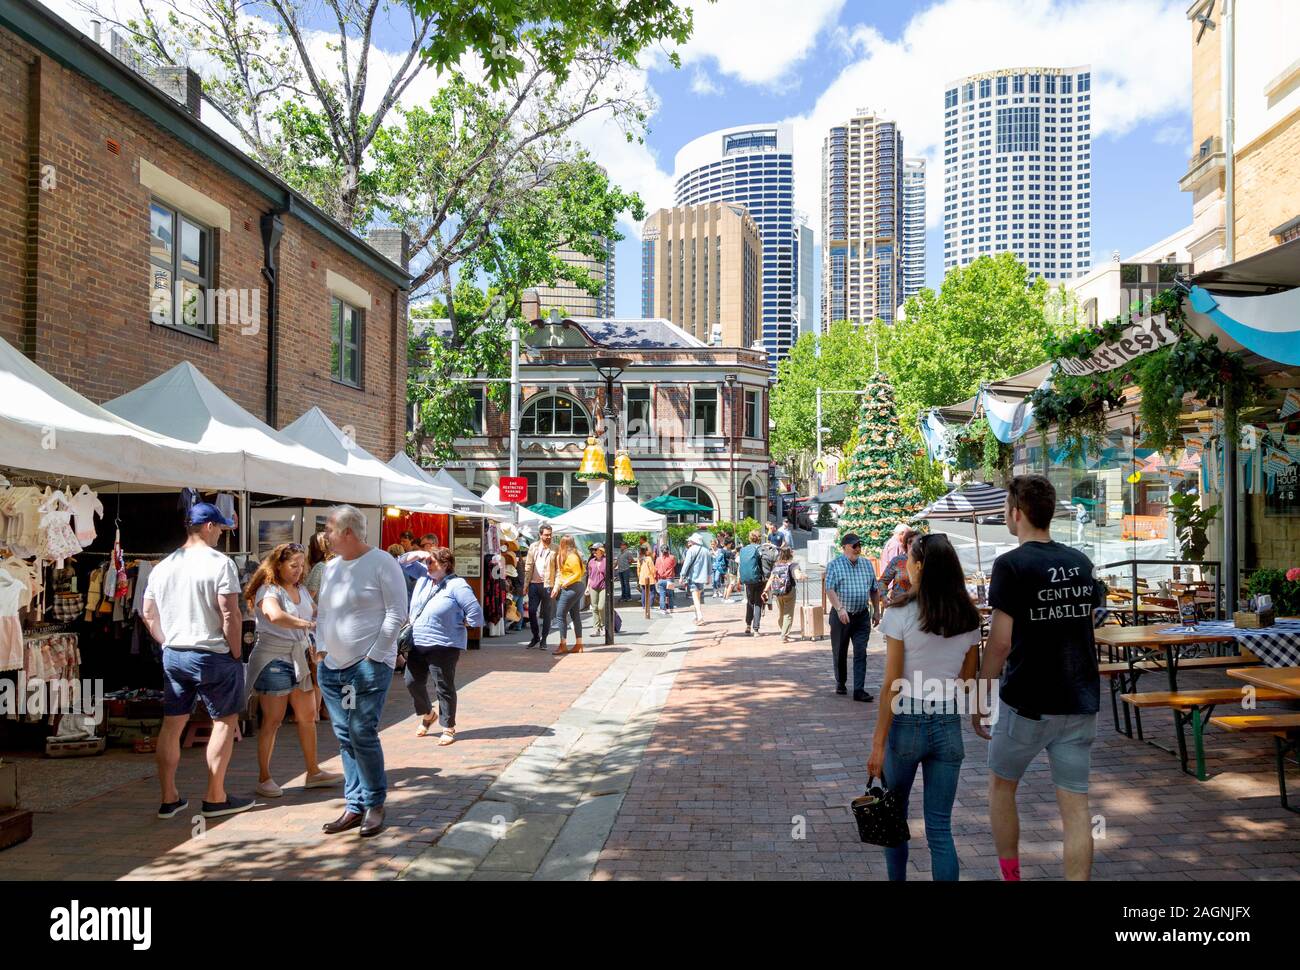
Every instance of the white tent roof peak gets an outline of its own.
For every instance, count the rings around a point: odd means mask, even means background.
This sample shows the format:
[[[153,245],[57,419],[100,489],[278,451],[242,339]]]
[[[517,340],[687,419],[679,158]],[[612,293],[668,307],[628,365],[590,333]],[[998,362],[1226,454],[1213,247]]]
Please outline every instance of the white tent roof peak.
[[[605,482],[594,482],[588,497],[572,509],[549,521],[555,533],[572,535],[603,534],[606,530],[606,517]],[[666,527],[666,516],[645,508],[635,501],[616,489],[614,493],[614,532],[660,532]]]
[[[481,508],[486,504],[482,498],[476,495],[446,470],[445,467],[432,476],[433,481],[437,484],[450,489],[454,501],[458,504],[466,504],[476,508]]]
[[[369,476],[379,481],[380,502],[409,509],[437,507],[449,509],[451,505],[451,491],[405,474],[386,465],[357,443],[354,436],[340,428],[318,406],[313,406],[284,428],[282,434],[293,441],[344,467],[353,474]]]
[[[434,478],[404,451],[399,451],[387,463],[389,467],[401,473],[420,480],[430,484],[434,484]]]

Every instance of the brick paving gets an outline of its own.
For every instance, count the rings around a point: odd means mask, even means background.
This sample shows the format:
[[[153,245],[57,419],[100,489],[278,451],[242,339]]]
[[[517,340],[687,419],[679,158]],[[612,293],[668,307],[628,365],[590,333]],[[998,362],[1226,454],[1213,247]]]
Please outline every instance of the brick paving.
[[[757,639],[731,635],[688,653],[594,871],[594,879],[885,879],[882,851],[859,843],[847,803],[861,791],[877,707],[833,694],[828,639],[780,644],[767,614],[768,633]],[[1206,733],[1207,783],[1180,773],[1175,756],[1116,733],[1106,708],[1093,752],[1092,808],[1104,823],[1105,837],[1096,842],[1094,879],[1300,879],[1300,817],[1280,809],[1270,738],[1230,736],[1210,728]],[[986,743],[965,724],[966,755],[952,824],[964,879],[991,880],[999,875],[987,818]],[[1038,758],[1020,786],[1022,876],[1026,878],[1061,878],[1061,829],[1045,757]],[[912,795],[911,876],[928,880],[930,864],[920,817],[921,776]],[[1147,736],[1173,746],[1173,720],[1167,713],[1143,716]],[[867,685],[877,696],[884,658],[883,639],[875,633],[870,647]],[[1226,682],[1221,673],[1201,672],[1180,676],[1180,686],[1210,686]],[[741,607],[716,607],[728,620],[708,629],[742,630]],[[1292,769],[1289,784],[1300,799],[1300,781]]]
[[[190,798],[191,810],[170,820],[157,820],[158,786],[154,775],[84,801],[67,810],[36,814],[33,839],[0,853],[0,879],[391,879],[464,813],[526,746],[542,735],[627,646],[587,648],[582,655],[560,658],[522,648],[523,638],[486,639],[482,650],[465,652],[458,669],[459,702],[457,743],[438,748],[435,736],[416,738],[417,722],[400,676],[396,676],[383,713],[382,732],[390,790],[387,805],[388,829],[373,839],[359,839],[354,832],[327,838],[319,826],[342,812],[341,788],[303,790],[303,768],[294,725],[281,726],[273,761],[273,775],[286,792],[282,799],[266,800],[249,812],[210,823],[203,837],[193,837],[190,817],[196,814],[204,789],[203,747],[183,750],[178,782],[181,792]],[[233,793],[251,793],[257,779],[255,742],[251,738],[237,743],[226,787]],[[336,743],[327,721],[318,726],[322,764],[340,771]],[[144,759],[150,757],[115,751],[102,757]]]

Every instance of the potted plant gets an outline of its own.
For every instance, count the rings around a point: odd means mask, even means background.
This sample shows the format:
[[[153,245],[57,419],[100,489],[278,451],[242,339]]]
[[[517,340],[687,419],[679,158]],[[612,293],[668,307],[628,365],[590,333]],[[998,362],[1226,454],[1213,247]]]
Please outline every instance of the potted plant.
[[[1171,507],[1176,535],[1179,541],[1183,560],[1187,562],[1198,561],[1202,559],[1209,542],[1208,529],[1220,511],[1220,506],[1216,504],[1207,508],[1201,508],[1199,496],[1193,493],[1183,492],[1175,492],[1170,495],[1169,502]]]

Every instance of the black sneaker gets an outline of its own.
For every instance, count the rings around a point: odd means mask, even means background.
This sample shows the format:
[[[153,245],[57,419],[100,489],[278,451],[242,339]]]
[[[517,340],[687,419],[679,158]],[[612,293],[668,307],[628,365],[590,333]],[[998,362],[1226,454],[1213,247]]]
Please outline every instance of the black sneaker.
[[[541,642],[537,639],[531,639],[528,643],[524,649],[531,649],[537,646]]]
[[[838,695],[847,695],[847,689],[845,685],[840,685],[836,687],[835,692]]]
[[[873,695],[864,690],[855,690],[853,696],[853,701],[872,702],[874,699]]]
[[[169,819],[188,808],[189,804],[188,799],[182,797],[176,801],[161,804],[157,814],[158,819]]]
[[[254,805],[254,799],[229,795],[224,802],[213,802],[203,801],[201,814],[206,818],[215,818],[238,814],[248,810]]]

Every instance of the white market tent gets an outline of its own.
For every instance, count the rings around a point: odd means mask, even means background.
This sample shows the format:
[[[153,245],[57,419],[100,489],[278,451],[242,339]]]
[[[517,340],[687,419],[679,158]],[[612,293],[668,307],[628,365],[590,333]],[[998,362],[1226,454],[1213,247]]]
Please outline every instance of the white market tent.
[[[496,510],[508,519],[514,514],[517,514],[517,524],[527,535],[534,536],[541,525],[553,522],[553,520],[532,511],[522,504],[501,501],[498,484],[493,484],[485,492],[481,499],[485,506]]]
[[[379,479],[381,504],[409,509],[435,506],[444,511],[451,509],[451,490],[407,475],[378,460],[335,424],[319,407],[313,406],[280,432],[287,437],[357,474]]]
[[[430,475],[403,451],[394,455],[387,463],[388,467],[400,473],[424,482],[428,484],[434,484],[434,478]]]
[[[582,535],[603,534],[606,530],[606,517],[605,482],[599,482],[592,489],[589,497],[572,509],[548,521],[556,534]],[[614,512],[614,531],[619,532],[659,532],[666,528],[666,516],[647,509],[615,489]]]
[[[235,487],[246,491],[374,506],[382,503],[380,478],[356,473],[282,434],[247,412],[186,360],[133,391],[105,403],[104,407],[119,417],[209,451],[242,454],[242,479]],[[207,482],[193,481],[186,484],[201,485]]]
[[[481,510],[485,508],[486,504],[482,498],[476,495],[443,468],[432,476],[434,482],[439,485],[448,488],[451,492],[454,504],[458,507],[467,507],[471,509]]]
[[[132,423],[96,404],[51,376],[6,341],[0,338],[0,467],[87,480],[170,487],[196,486],[214,489],[239,489],[243,487],[242,457],[236,449],[202,449]]]

